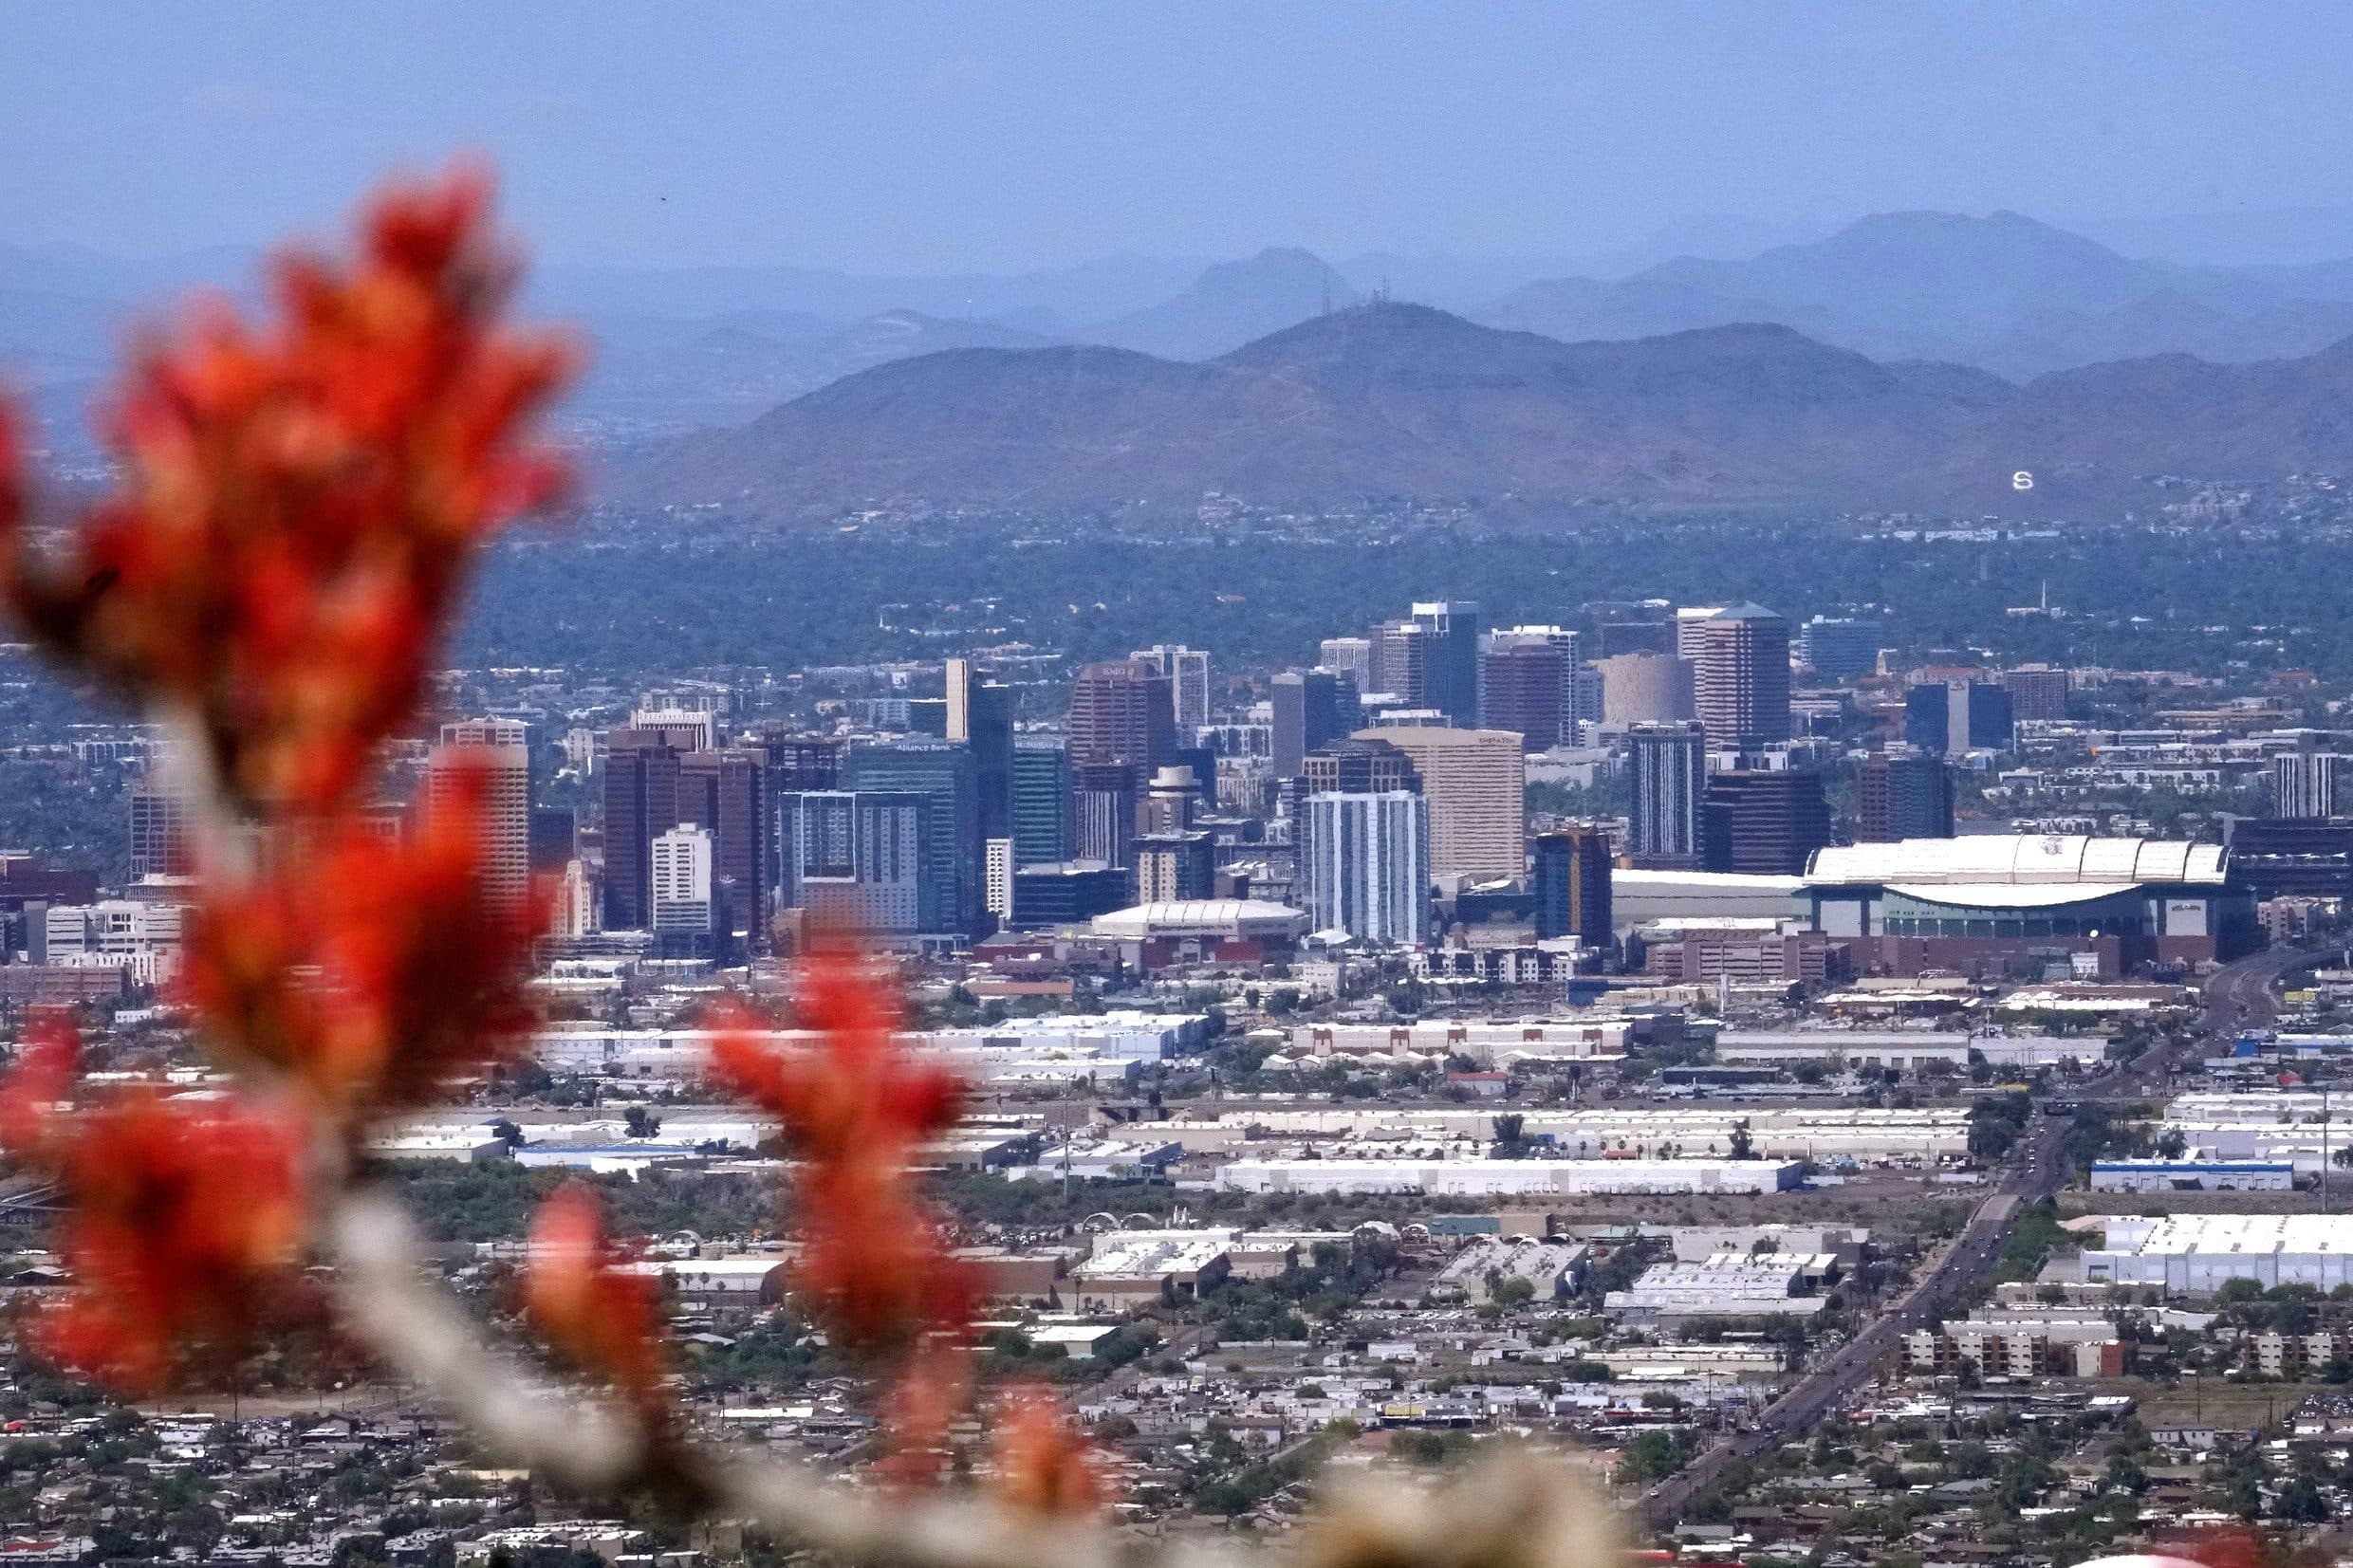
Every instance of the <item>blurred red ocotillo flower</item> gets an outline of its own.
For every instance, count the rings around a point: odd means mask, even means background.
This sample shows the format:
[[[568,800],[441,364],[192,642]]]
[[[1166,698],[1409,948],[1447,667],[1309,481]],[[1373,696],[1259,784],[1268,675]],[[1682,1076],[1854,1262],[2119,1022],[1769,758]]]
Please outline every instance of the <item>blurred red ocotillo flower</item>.
[[[266,873],[250,882],[206,890],[190,937],[185,987],[228,1059],[266,1067],[296,1082],[323,1107],[385,1109],[427,1102],[449,1078],[498,1060],[525,1036],[533,1020],[524,990],[541,911],[538,899],[500,897],[486,884],[481,772],[462,770],[408,836],[393,839],[351,814],[288,839]]]
[[[1104,1482],[1099,1454],[1073,1424],[1062,1403],[1042,1387],[1020,1386],[1010,1391],[998,1400],[999,1423],[995,1438],[996,1491],[1010,1504],[1031,1513],[1063,1516],[1088,1513],[1103,1501]]]
[[[293,1118],[238,1100],[180,1104],[144,1087],[120,1090],[84,1105],[70,1103],[79,1042],[70,1023],[52,1018],[38,1024],[0,1094],[0,1138],[11,1154],[53,1174],[72,1205],[60,1234],[60,1251],[75,1281],[70,1295],[37,1319],[33,1342],[54,1359],[130,1392],[151,1390],[166,1382],[185,1352],[236,1355],[295,1278],[292,1267],[306,1223],[299,1129]]]
[[[810,959],[803,971],[800,1012],[812,1042],[779,1050],[752,1037],[750,1021],[738,1015],[724,1025],[713,1046],[717,1080],[778,1116],[801,1166],[795,1183],[804,1229],[796,1284],[821,1320],[849,1348],[868,1352],[903,1351],[921,1332],[966,1327],[974,1300],[970,1272],[944,1247],[935,1217],[917,1194],[906,1167],[917,1144],[953,1125],[962,1104],[961,1087],[954,1073],[911,1060],[894,1036],[895,1017],[880,981],[847,953],[824,952]]]
[[[532,418],[567,378],[576,356],[555,336],[509,332],[497,322],[516,270],[490,235],[488,179],[464,174],[389,189],[364,218],[358,256],[346,267],[297,253],[275,266],[276,321],[257,327],[213,301],[143,345],[105,413],[106,433],[123,473],[119,491],[81,521],[68,546],[50,557],[30,544],[12,444],[0,437],[0,589],[28,629],[70,663],[150,703],[184,714],[223,791],[249,809],[268,801],[313,811],[342,803],[365,773],[375,747],[415,715],[425,671],[475,545],[514,514],[547,503],[561,486],[563,465],[528,435]]]
[[[661,1404],[663,1367],[653,1278],[620,1270],[624,1256],[606,1235],[602,1203],[590,1187],[571,1181],[540,1205],[531,1226],[524,1301],[531,1319],[554,1347],[584,1369],[609,1381],[632,1403],[647,1411]]]

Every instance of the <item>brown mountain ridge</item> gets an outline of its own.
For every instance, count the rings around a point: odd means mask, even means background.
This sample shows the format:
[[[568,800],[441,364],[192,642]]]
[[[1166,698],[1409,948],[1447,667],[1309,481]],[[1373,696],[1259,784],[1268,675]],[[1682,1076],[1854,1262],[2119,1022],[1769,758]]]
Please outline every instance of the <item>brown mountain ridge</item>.
[[[637,505],[713,503],[731,515],[774,521],[824,518],[857,507],[908,503],[1042,509],[1188,502],[1213,489],[1264,504],[1310,506],[1384,496],[1507,502],[1540,510],[1580,502],[1881,507],[2047,515],[2146,502],[2154,474],[2259,481],[2303,470],[2353,471],[2353,339],[2306,358],[2223,365],[2178,355],[2099,364],[2014,384],[1984,371],[1930,361],[1877,361],[1778,325],[1736,323],[1629,341],[1571,342],[1484,326],[1429,307],[1377,302],[1328,313],[1200,363],[1096,346],[957,349],[888,363],[843,378],[740,427],[682,437],[616,467],[605,488],[612,499]],[[2012,489],[2017,470],[2037,475],[2031,493]]]

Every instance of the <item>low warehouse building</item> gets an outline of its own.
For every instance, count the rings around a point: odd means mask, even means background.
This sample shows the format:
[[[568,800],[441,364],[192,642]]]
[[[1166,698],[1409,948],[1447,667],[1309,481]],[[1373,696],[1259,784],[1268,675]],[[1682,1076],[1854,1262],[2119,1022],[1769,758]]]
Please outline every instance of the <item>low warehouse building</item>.
[[[1233,1160],[1218,1172],[1219,1185],[1229,1190],[1254,1192],[1301,1192],[1344,1194],[1400,1193],[1473,1196],[1608,1193],[1631,1194],[1765,1193],[1800,1187],[1804,1167],[1796,1162],[1768,1160],[1635,1159],[1588,1159],[1567,1160],[1465,1158],[1417,1160],[1388,1158],[1253,1159]]]
[[[2090,1187],[2092,1190],[2125,1192],[2206,1191],[2288,1191],[2295,1187],[2295,1166],[2288,1160],[2234,1160],[2186,1156],[2180,1159],[2133,1158],[2096,1161],[2090,1171]]]
[[[1093,1255],[1069,1270],[1070,1292],[1078,1310],[1084,1312],[1129,1311],[1163,1302],[1193,1301],[1231,1276],[1231,1252],[1235,1233],[1228,1228],[1204,1230],[1115,1231],[1096,1237]]]
[[[1614,1318],[1646,1324],[1698,1318],[1811,1315],[1825,1308],[1827,1299],[1816,1293],[1837,1270],[1837,1258],[1825,1254],[1761,1254],[1722,1253],[1700,1263],[1664,1263],[1646,1269],[1628,1289],[1608,1292],[1603,1307]]]
[[[2209,1213],[2151,1218],[2117,1216],[2106,1219],[2105,1247],[2082,1254],[2086,1282],[2157,1286],[2177,1295],[2212,1295],[2232,1280],[2247,1279],[2268,1288],[2286,1283],[2307,1283],[2325,1293],[2342,1284],[2353,1284],[2353,1216],[2311,1214],[2272,1215]]]

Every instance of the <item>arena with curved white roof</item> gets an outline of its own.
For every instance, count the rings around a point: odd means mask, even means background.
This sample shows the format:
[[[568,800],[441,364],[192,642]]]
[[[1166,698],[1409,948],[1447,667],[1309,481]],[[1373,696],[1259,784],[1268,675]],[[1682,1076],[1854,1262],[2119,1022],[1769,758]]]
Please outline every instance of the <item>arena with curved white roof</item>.
[[[2234,956],[2256,941],[2251,898],[2231,884],[2223,847],[2184,841],[2060,835],[1989,835],[1838,846],[1815,852],[1804,878],[1802,895],[1817,931],[1862,945],[1856,959],[1893,973],[1932,967],[1972,969],[2033,962],[2076,964],[2083,954],[2109,978],[2152,963],[2190,964]]]

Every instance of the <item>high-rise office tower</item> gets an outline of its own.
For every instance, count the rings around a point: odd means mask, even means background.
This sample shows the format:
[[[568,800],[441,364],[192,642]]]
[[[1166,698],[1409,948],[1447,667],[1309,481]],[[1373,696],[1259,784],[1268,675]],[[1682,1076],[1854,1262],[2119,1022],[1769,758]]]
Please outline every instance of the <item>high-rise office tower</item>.
[[[1800,628],[1797,651],[1800,662],[1824,680],[1843,681],[1870,675],[1877,671],[1880,628],[1877,622],[1844,618],[1826,618],[1817,614]]]
[[[195,873],[187,837],[185,805],[182,798],[163,787],[158,780],[149,777],[135,786],[128,796],[130,859],[130,876],[135,881],[156,876],[185,877]]]
[[[1818,774],[1806,769],[1735,770],[1721,771],[1709,779],[1702,807],[1703,864],[1711,872],[1789,876],[1803,876],[1812,854],[1830,842],[1830,819]]]
[[[1303,763],[1304,794],[1334,793],[1367,794],[1421,789],[1421,780],[1411,756],[1386,741],[1356,737],[1336,740],[1308,754]]]
[[[937,881],[925,873],[936,797],[917,791],[833,791],[804,792],[781,798],[778,817],[787,871],[786,896],[788,906],[805,910],[819,924],[872,935],[905,937],[939,932],[945,924],[937,908]]]
[[[1215,844],[1210,834],[1196,830],[1140,835],[1132,841],[1138,903],[1171,902],[1209,898],[1214,890]]]
[[[1072,780],[1067,749],[1061,741],[1043,737],[1025,737],[1016,741],[1012,759],[1010,835],[1015,867],[1063,862],[1071,853]]]
[[[1636,725],[1629,732],[1632,798],[1628,852],[1634,865],[1646,868],[1681,869],[1696,866],[1700,858],[1699,808],[1706,783],[1706,735],[1695,720],[1670,724]]]
[[[1000,929],[1010,924],[1013,916],[1013,897],[1015,867],[1013,840],[1009,837],[987,839],[984,848],[984,909],[991,923]]]
[[[1675,612],[1673,652],[1678,656],[1691,661],[1696,666],[1705,644],[1704,627],[1706,621],[1723,613],[1725,606],[1679,606]]]
[[[677,823],[678,753],[659,731],[621,728],[608,734],[602,782],[603,926],[608,931],[650,931],[653,916],[650,851],[653,839]]]
[[[1172,681],[1143,662],[1131,660],[1091,664],[1082,669],[1073,682],[1068,719],[1069,749],[1073,765],[1119,763],[1148,771],[1174,760],[1176,748]]]
[[[1306,797],[1300,876],[1313,926],[1318,931],[1343,931],[1362,941],[1416,946],[1428,940],[1430,928],[1431,808],[1428,799],[1412,790],[1372,793],[1323,793]]]
[[[714,893],[721,931],[732,939],[752,948],[765,947],[770,912],[773,816],[769,766],[763,755],[748,747],[689,752],[678,758],[677,816],[704,827],[713,836]]]
[[[713,834],[694,822],[683,822],[657,835],[649,846],[653,930],[659,953],[673,957],[716,957],[723,943],[714,878]]]
[[[946,659],[944,739],[968,745],[973,752],[981,833],[984,839],[1003,839],[1010,835],[1014,708],[1012,689],[990,680],[967,658]]]
[[[1408,708],[1431,706],[1427,684],[1428,637],[1426,629],[1413,620],[1384,622],[1375,628],[1370,637],[1371,689],[1399,700]]]
[[[580,852],[577,812],[571,807],[533,806],[529,815],[529,865],[533,876],[560,876]]]
[[[483,719],[443,724],[440,742],[429,758],[422,801],[428,821],[462,790],[475,787],[483,858],[483,885],[487,895],[519,903],[528,891],[530,870],[530,771],[527,727],[517,720]]]
[[[551,893],[547,935],[561,939],[574,939],[587,935],[599,930],[598,895],[595,882],[584,858],[574,858],[547,878]]]
[[[1533,895],[1535,934],[1541,940],[1569,935],[1589,946],[1605,946],[1613,936],[1611,899],[1612,858],[1607,833],[1597,823],[1573,823],[1560,829],[1537,835],[1531,842],[1530,892]]]
[[[1139,791],[1138,768],[1122,763],[1075,764],[1072,768],[1072,838],[1075,858],[1123,869],[1132,869]]]
[[[1353,679],[1340,671],[1319,669],[1287,672],[1272,677],[1269,695],[1271,762],[1276,779],[1298,778],[1306,755],[1352,730],[1358,713]]]
[[[1150,835],[1184,834],[1193,830],[1195,821],[1203,809],[1203,791],[1192,767],[1176,766],[1158,768],[1146,785],[1139,809],[1139,831]]]
[[[1916,838],[1951,838],[1955,834],[1954,795],[1950,772],[1939,756],[1906,747],[1868,755],[1856,774],[1856,840],[1863,842],[1893,841]]]
[[[2338,775],[2341,757],[2333,753],[2302,751],[2274,755],[2271,774],[2273,817],[2288,819],[2317,819],[2334,817],[2338,796]]]
[[[764,758],[768,767],[771,796],[835,789],[838,784],[844,743],[833,738],[769,732],[745,741],[744,746]]]
[[[1787,621],[1772,612],[1751,602],[1724,609],[1699,622],[1699,650],[1695,676],[1695,710],[1713,749],[1748,752],[1790,738],[1790,677]]]
[[[1130,661],[1142,662],[1171,680],[1175,724],[1181,743],[1190,746],[1195,729],[1209,723],[1210,702],[1209,654],[1178,645],[1158,645],[1130,654]]]
[[[1634,653],[1675,654],[1676,626],[1664,601],[1646,601],[1640,604],[1625,603],[1597,605],[1592,637],[1585,655],[1590,661]]]
[[[1317,663],[1318,667],[1345,673],[1353,680],[1356,692],[1362,692],[1378,690],[1374,683],[1374,655],[1372,640],[1362,637],[1336,637],[1324,639],[1320,645]]]
[[[1960,755],[1972,750],[2009,750],[2014,729],[2010,693],[2001,687],[1978,681],[1928,682],[1911,687],[1906,698],[1904,738],[1912,747],[1936,753]]]
[[[1592,664],[1603,685],[1602,718],[1610,725],[1624,725],[1680,722],[1695,717],[1694,666],[1690,661],[1671,654],[1640,652],[1616,655]]]
[[[1384,741],[1410,758],[1429,804],[1432,876],[1461,875],[1477,879],[1518,878],[1525,875],[1525,756],[1520,736],[1513,732],[1446,728],[1384,727],[1361,731],[1356,739]]]
[[[2014,720],[2063,721],[2068,717],[2071,678],[2066,669],[2035,664],[2010,668],[2000,676],[2000,685],[2010,693]]]
[[[1482,729],[1513,731],[1521,735],[1525,751],[1548,750],[1575,735],[1577,663],[1573,644],[1531,640],[1503,641],[1507,634],[1499,634],[1481,655],[1479,668],[1479,724]]]
[[[838,789],[845,743],[835,738],[789,733],[776,729],[745,737],[741,747],[764,759],[766,774],[764,786],[769,813],[769,861],[764,873],[769,910],[792,907],[783,895],[788,873],[785,861],[786,838],[778,814],[781,802],[787,796]]]
[[[843,787],[858,792],[893,791],[927,795],[934,802],[927,821],[922,870],[932,888],[938,933],[967,935],[978,928],[982,912],[985,843],[979,832],[976,775],[972,749],[962,743],[911,738],[895,744],[860,747],[849,753],[843,764]]]
[[[1473,601],[1416,602],[1412,607],[1412,621],[1424,631],[1422,705],[1442,712],[1454,725],[1468,727],[1478,723],[1478,656],[1480,645],[1479,606]]]
[[[673,749],[681,753],[709,748],[716,744],[717,715],[706,709],[658,708],[633,710],[629,728],[659,734]]]

